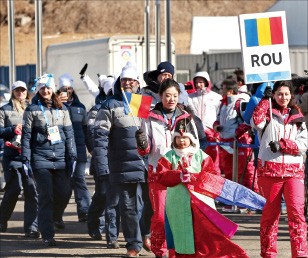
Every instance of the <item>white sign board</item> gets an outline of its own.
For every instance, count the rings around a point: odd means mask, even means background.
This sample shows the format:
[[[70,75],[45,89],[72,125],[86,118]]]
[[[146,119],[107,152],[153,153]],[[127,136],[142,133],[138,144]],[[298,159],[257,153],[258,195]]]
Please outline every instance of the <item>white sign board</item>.
[[[272,12],[251,14],[243,14],[239,16],[240,31],[243,60],[243,64],[245,75],[245,79],[246,83],[268,82],[270,81],[287,80],[291,79],[291,73],[289,53],[287,31],[285,13],[284,11],[280,11],[276,12]]]
[[[190,54],[202,54],[203,52],[210,53],[215,53],[236,52],[240,51],[241,47],[240,42],[238,16],[216,16],[214,17],[193,17],[192,26],[191,43],[190,50]]]

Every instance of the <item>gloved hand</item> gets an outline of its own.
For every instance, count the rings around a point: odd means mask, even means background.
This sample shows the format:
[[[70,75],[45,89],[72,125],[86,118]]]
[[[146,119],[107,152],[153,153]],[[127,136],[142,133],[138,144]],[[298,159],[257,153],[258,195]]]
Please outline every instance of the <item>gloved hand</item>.
[[[262,98],[268,99],[272,98],[273,94],[272,92],[272,88],[269,86],[267,86],[264,91],[264,97]]]
[[[135,134],[135,136],[137,143],[138,148],[142,150],[145,150],[147,147],[148,146],[147,137],[142,129],[138,129]]]
[[[81,77],[80,76],[81,80],[84,76],[88,66],[87,62],[83,67],[79,73]]]
[[[218,132],[222,132],[223,130],[223,126],[219,125],[218,125],[214,127],[214,130]]]
[[[32,177],[33,173],[32,168],[30,164],[29,160],[25,160],[27,161],[23,161],[22,164],[22,171],[26,176],[27,177]]]
[[[280,151],[280,145],[278,141],[271,141],[269,144],[270,148],[273,153],[275,153],[279,151]]]
[[[181,177],[181,182],[184,183],[189,183],[191,181],[191,177],[189,172],[185,169],[181,172],[180,179]]]

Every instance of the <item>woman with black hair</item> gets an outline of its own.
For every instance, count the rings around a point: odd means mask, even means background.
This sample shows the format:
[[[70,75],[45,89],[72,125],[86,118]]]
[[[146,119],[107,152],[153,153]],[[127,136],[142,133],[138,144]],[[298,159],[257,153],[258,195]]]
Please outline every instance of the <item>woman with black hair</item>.
[[[179,84],[174,80],[169,78],[164,80],[161,84],[158,92],[161,100],[150,112],[148,119],[144,120],[140,130],[137,130],[136,135],[137,146],[139,154],[143,156],[148,155],[148,174],[149,192],[153,210],[153,215],[151,219],[151,249],[156,257],[167,257],[167,250],[164,226],[164,218],[166,191],[167,188],[156,181],[157,177],[156,170],[157,162],[165,153],[171,149],[172,137],[176,125],[179,120],[192,117],[179,102],[180,89]],[[174,250],[169,250],[169,257],[174,257]],[[198,135],[196,126],[194,121],[192,121],[193,127]]]
[[[260,146],[258,158],[258,182],[261,194],[265,197],[267,201],[262,213],[260,235],[262,257],[277,257],[277,236],[279,219],[281,212],[280,204],[283,195],[286,203],[289,229],[291,243],[292,257],[307,257],[307,226],[304,215],[304,164],[303,155],[307,149],[307,130],[304,118],[294,101],[292,81],[276,81],[273,87],[273,91],[268,87],[262,100],[258,103],[252,116],[252,126],[257,129],[260,142]],[[269,99],[273,102],[272,109]]]

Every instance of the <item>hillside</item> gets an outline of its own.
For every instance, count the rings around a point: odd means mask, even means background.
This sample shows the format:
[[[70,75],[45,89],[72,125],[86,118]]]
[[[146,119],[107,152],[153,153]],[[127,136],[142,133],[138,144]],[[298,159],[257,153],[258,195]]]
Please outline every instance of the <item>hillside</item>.
[[[144,0],[51,0],[43,0],[43,51],[50,44],[88,39],[92,39],[117,34],[136,34],[140,35],[144,34]],[[227,1],[221,0],[171,0],[171,14],[172,20],[171,24],[172,36],[175,41],[177,54],[185,54],[189,53],[192,22],[192,16],[232,16],[247,13],[263,12],[274,4],[277,0],[255,1],[247,0],[241,1],[231,0]],[[16,65],[35,63],[36,58],[35,47],[35,20],[34,22],[35,11],[34,0],[19,0],[15,2],[15,43]],[[7,1],[0,1],[0,65],[8,65],[9,61],[7,14]],[[154,24],[155,0],[150,0],[151,35],[154,35],[155,29]],[[161,0],[161,33],[164,34],[164,17],[165,1]]]

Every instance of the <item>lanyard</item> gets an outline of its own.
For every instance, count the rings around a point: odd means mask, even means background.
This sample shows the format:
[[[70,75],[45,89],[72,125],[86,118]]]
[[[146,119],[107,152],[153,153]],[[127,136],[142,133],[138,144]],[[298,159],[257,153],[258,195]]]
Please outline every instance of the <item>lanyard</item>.
[[[167,123],[169,128],[171,128],[168,130],[172,130],[170,129],[173,128],[175,121],[176,110],[174,110],[171,120],[171,126],[170,126],[168,117],[167,116],[163,110],[162,111],[162,112],[164,119]]]
[[[43,106],[40,101],[39,99],[38,102],[38,103],[43,114],[46,122],[47,127],[48,127],[50,126],[48,121],[48,117],[47,117]],[[57,107],[56,111],[57,119],[58,121],[59,115],[59,111]]]

